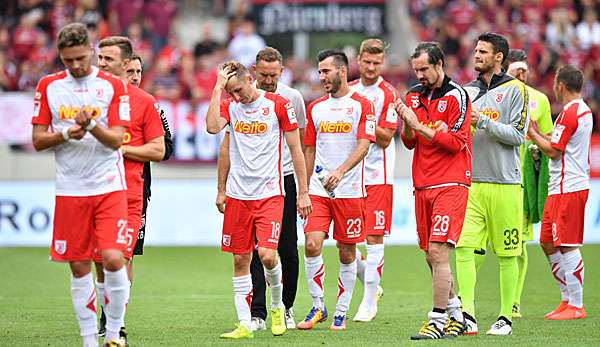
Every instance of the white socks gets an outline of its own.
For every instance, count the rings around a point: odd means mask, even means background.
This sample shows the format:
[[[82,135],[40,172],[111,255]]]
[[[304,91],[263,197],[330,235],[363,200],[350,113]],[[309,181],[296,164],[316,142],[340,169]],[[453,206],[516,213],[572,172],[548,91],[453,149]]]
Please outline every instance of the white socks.
[[[104,283],[104,288],[108,303],[104,307],[106,318],[106,335],[105,340],[108,341],[111,339],[118,339],[120,329],[124,324],[124,320],[126,305],[129,298],[130,290],[130,284],[125,266],[124,265],[121,269],[113,272],[104,269],[105,282]]]
[[[105,283],[101,282],[96,281],[95,284],[96,284],[97,298],[103,310],[105,309],[104,306],[105,306],[106,298],[106,294],[104,284]]]
[[[363,283],[365,283],[366,260],[362,258],[362,255],[358,247],[356,247],[356,254],[357,272],[357,276],[359,280]]]
[[[562,254],[562,261],[566,282],[566,286],[568,290],[568,295],[569,305],[579,308],[583,308],[583,293],[584,271],[584,264],[579,249],[575,249],[575,250]]]
[[[356,281],[357,273],[357,268],[356,261],[351,262],[353,263],[347,264],[340,263],[340,270],[338,280],[338,298],[336,307],[336,311],[334,316],[344,316],[348,310],[349,306],[352,296],[352,292]]]
[[[313,300],[313,307],[323,309],[324,305],[324,288],[325,270],[322,255],[314,257],[305,257],[305,267],[308,284],[309,292]]]
[[[463,323],[464,319],[462,312],[462,305],[460,299],[456,296],[451,299],[448,300],[447,311],[448,315],[453,318],[457,321]]]
[[[97,325],[96,306],[96,293],[94,287],[94,281],[91,273],[88,274],[80,278],[71,277],[71,297],[73,306],[80,329],[80,335],[84,337],[84,341],[95,339],[97,344],[97,333],[98,329]]]
[[[281,263],[280,262],[272,269],[264,268],[265,278],[271,292],[271,304],[272,308],[277,308],[284,307],[282,300],[282,291],[283,287],[282,282],[282,270]]]
[[[444,327],[448,319],[448,314],[446,313],[440,313],[431,311],[428,313],[429,323],[434,323],[437,328],[441,331],[444,331]]]
[[[250,308],[252,297],[252,281],[251,276],[249,273],[248,275],[235,277],[232,278],[234,290],[234,301],[236,310],[238,317],[239,322],[244,325],[251,331],[251,313]]]
[[[375,305],[375,298],[378,286],[379,286],[381,278],[381,271],[383,270],[384,258],[384,244],[374,244],[372,245],[366,245],[367,253],[364,282],[364,293],[361,305],[364,305],[370,309]]]
[[[569,292],[567,286],[565,275],[564,267],[563,254],[559,251],[555,252],[555,253],[548,256],[549,262],[551,269],[552,274],[556,281],[559,287],[561,294],[561,301],[569,301]]]

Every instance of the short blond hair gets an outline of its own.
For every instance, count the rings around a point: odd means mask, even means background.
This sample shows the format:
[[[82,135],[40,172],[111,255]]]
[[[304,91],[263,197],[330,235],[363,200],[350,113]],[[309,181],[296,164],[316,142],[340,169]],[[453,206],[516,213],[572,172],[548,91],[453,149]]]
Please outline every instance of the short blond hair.
[[[386,48],[386,44],[380,39],[375,38],[371,38],[369,39],[365,39],[361,44],[359,50],[359,55],[362,55],[364,52],[372,54],[380,54],[384,53]]]

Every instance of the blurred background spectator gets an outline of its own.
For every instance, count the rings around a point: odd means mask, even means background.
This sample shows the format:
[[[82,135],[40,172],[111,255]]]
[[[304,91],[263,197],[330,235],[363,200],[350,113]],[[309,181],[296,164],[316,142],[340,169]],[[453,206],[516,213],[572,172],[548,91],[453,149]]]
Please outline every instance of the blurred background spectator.
[[[233,0],[227,1],[139,0],[2,0],[0,6],[0,94],[15,91],[32,91],[42,75],[62,69],[56,54],[54,39],[59,28],[72,21],[81,21],[88,26],[94,43],[107,35],[127,35],[144,61],[143,87],[165,103],[173,103],[170,109],[175,128],[179,118],[189,120],[191,114],[202,120],[203,104],[209,101],[219,64],[229,59],[236,59],[249,67],[254,61],[256,52],[267,45],[273,45],[284,53],[286,70],[281,80],[301,90],[308,103],[322,94],[314,61],[316,51],[330,45],[343,48],[354,56],[358,44],[366,34],[356,34],[346,41],[346,33],[338,33],[310,42],[310,52],[303,55],[293,54],[296,37],[272,35],[261,37],[253,8],[266,1]],[[530,84],[546,93],[552,101],[552,111],[555,116],[561,110],[552,93],[553,76],[558,66],[568,63],[583,69],[586,77],[584,95],[597,117],[600,113],[600,2],[593,0],[453,0],[389,0],[387,3],[404,4],[408,12],[410,35],[416,40],[439,40],[447,53],[446,70],[451,77],[462,84],[474,79],[472,53],[476,37],[483,31],[494,31],[507,36],[512,48],[523,48],[529,53]],[[387,56],[384,76],[403,93],[416,82],[406,56],[396,52]],[[197,24],[196,41],[190,43],[184,29],[191,24]],[[190,103],[181,111],[185,116],[176,114],[180,100]],[[201,11],[199,17],[190,17],[189,7]],[[357,68],[353,58],[350,75],[356,77]],[[217,28],[210,24],[216,20],[226,24]],[[386,39],[399,34],[388,32]],[[207,21],[198,24],[199,18]],[[412,49],[407,47],[404,54]]]

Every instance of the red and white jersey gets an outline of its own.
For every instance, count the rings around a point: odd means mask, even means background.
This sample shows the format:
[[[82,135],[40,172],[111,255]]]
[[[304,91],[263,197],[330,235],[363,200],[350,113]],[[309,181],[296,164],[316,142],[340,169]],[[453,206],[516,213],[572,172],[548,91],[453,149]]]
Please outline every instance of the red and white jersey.
[[[153,96],[141,89],[129,84],[128,89],[130,99],[131,113],[131,124],[124,134],[123,145],[140,146],[156,138],[164,136],[164,131],[158,109],[158,104]],[[142,194],[143,190],[143,180],[142,175],[144,163],[135,160],[124,158],[124,164],[128,191],[138,194]]]
[[[38,84],[35,96],[32,124],[50,125],[52,131],[59,132],[76,124],[74,119],[80,109],[86,108],[91,111],[97,124],[105,128],[116,126],[130,126],[130,106],[126,83],[115,76],[92,67],[92,74],[81,78],[74,78],[67,70],[43,77]],[[88,131],[80,141],[72,139],[54,148],[56,164],[56,196],[93,196],[126,189],[123,160],[120,150],[114,150],[101,143]]]
[[[230,169],[227,181],[226,192],[227,196],[241,200],[257,200],[284,194],[282,155],[283,147],[283,132],[291,131],[298,128],[295,112],[291,102],[281,96],[267,92],[261,92],[260,97],[252,103],[244,104],[228,99],[221,102],[220,115],[228,121],[230,134]]]
[[[374,104],[377,124],[381,127],[396,130],[398,126],[398,116],[394,108],[389,106],[398,98],[398,94],[394,87],[381,77],[379,77],[378,81],[372,85],[366,86],[361,83],[360,79],[350,82],[351,89],[364,96]],[[388,146],[385,150],[375,143],[371,144],[367,155],[365,158],[365,185],[370,185],[393,184],[393,178],[396,150],[394,137]]]
[[[565,105],[555,122],[551,140],[552,147],[562,152],[562,155],[557,159],[550,159],[550,177],[548,189],[549,195],[566,193],[589,189],[590,187],[590,161],[589,161],[591,137],[593,122],[593,116],[591,111],[587,104],[581,99],[576,99]]]
[[[359,139],[366,139],[375,143],[375,134],[376,124],[374,107],[372,102],[354,91],[350,91],[346,96],[335,98],[328,94],[312,102],[307,109],[307,118],[308,124],[306,129],[305,144],[316,148],[315,165],[323,167],[326,175],[346,161],[357,145]],[[334,192],[337,198],[357,198],[366,196],[365,181],[364,159],[345,174]],[[318,178],[316,174],[312,174],[309,189],[310,194],[325,197],[329,197]]]

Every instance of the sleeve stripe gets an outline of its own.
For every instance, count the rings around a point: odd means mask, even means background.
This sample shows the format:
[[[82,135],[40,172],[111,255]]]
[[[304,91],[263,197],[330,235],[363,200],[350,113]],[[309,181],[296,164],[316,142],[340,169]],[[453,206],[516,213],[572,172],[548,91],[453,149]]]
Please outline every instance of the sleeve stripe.
[[[462,126],[465,120],[466,116],[468,101],[466,93],[464,89],[454,82],[450,80],[450,84],[456,88],[459,92],[460,96],[460,115],[456,122],[452,127],[450,131],[454,133],[458,132]]]
[[[524,129],[527,118],[529,112],[528,107],[529,109],[529,94],[527,90],[526,89],[525,84],[521,83],[519,85],[521,93],[522,93],[523,97],[523,107],[521,111],[521,117],[517,127],[518,130],[522,130]]]

